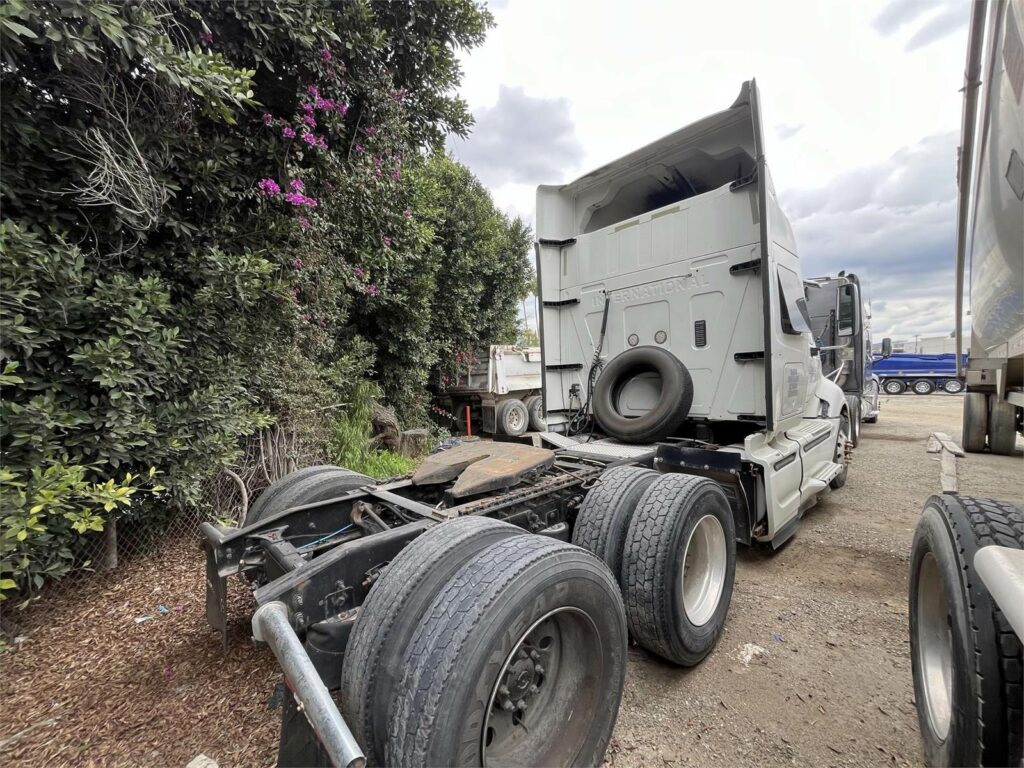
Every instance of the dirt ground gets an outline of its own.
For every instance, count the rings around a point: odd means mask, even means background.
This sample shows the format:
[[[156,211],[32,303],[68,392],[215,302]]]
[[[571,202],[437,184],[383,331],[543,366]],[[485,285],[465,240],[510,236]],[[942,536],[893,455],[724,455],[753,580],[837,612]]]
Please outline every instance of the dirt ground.
[[[864,426],[847,485],[808,513],[796,537],[777,554],[741,549],[732,604],[724,635],[712,655],[698,668],[682,671],[632,647],[623,705],[606,761],[613,766],[919,765],[921,758],[913,699],[907,634],[906,567],[913,528],[925,498],[939,489],[939,461],[924,451],[929,430],[943,430],[959,441],[961,398],[942,395],[885,398],[880,422]],[[22,613],[4,609],[19,626],[20,640],[0,655],[0,763],[6,766],[79,765],[182,765],[201,752],[226,765],[272,765],[275,757],[279,711],[274,693],[279,677],[272,654],[250,641],[246,618],[252,602],[239,582],[233,585],[231,647],[223,655],[217,635],[205,625],[202,559],[196,541],[178,541],[148,560],[131,563],[114,573],[81,578]],[[1021,501],[1024,494],[1021,458],[972,455],[958,461],[960,491]]]
[[[960,441],[961,397],[945,395],[884,397],[879,422],[864,425],[846,487],[827,496],[806,515],[796,536],[777,553],[741,549],[730,611],[720,644],[700,667],[682,671],[637,648],[632,649],[625,695],[607,761],[616,766],[688,765],[721,766],[806,765],[817,766],[922,765],[910,665],[907,608],[907,568],[914,527],[926,498],[940,489],[939,460],[924,450],[929,431],[943,431]],[[970,455],[958,460],[959,491],[1021,502],[1024,496],[1024,467],[1019,456]],[[747,643],[758,645],[765,653],[745,663],[739,658]]]

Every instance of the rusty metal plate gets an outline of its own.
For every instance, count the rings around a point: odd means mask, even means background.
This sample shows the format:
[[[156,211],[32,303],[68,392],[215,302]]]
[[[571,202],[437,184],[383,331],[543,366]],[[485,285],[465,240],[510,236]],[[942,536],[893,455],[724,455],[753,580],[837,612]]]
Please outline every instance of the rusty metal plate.
[[[480,441],[461,445],[428,457],[423,462],[412,477],[412,483],[418,485],[445,483],[458,478],[451,490],[452,496],[456,498],[512,487],[521,481],[525,475],[552,466],[554,462],[554,451],[516,443],[501,443]]]

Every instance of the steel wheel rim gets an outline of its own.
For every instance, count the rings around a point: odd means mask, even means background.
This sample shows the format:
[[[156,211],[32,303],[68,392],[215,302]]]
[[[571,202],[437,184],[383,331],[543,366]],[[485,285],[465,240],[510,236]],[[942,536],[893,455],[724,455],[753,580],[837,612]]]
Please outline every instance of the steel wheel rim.
[[[489,766],[571,765],[589,737],[589,726],[602,704],[599,698],[605,667],[601,640],[595,623],[588,613],[576,607],[562,607],[547,613],[521,635],[506,658],[492,688],[479,739],[481,765]]]
[[[522,427],[524,422],[520,409],[514,407],[510,407],[506,416],[507,424],[510,430],[515,431]]]
[[[958,381],[948,381],[944,384],[944,388],[948,393],[955,394],[960,392],[962,388],[962,384]]]
[[[888,394],[898,394],[900,390],[900,386],[898,384],[887,382],[883,387]]]
[[[923,704],[929,726],[940,741],[944,741],[949,732],[952,707],[952,633],[949,620],[948,604],[937,560],[929,551],[922,560],[919,568],[917,592],[917,616],[916,639],[918,676],[921,682]]]
[[[707,624],[716,612],[724,589],[728,558],[724,530],[718,518],[711,514],[701,517],[691,531],[686,544],[679,576],[683,608],[689,622],[698,627]]]
[[[919,394],[927,394],[930,390],[930,386],[926,383],[918,381],[914,385],[914,391]]]
[[[839,432],[836,446],[834,462],[842,466],[846,467],[846,446],[850,439],[851,422],[849,416],[843,414],[840,418]]]

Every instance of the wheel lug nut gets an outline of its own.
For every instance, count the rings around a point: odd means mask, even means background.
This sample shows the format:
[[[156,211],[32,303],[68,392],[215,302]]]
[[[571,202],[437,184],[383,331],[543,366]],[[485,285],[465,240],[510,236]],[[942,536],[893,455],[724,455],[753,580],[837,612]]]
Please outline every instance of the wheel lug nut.
[[[520,700],[516,706],[516,708],[520,711],[525,711],[527,708],[527,702],[524,700]]]
[[[529,692],[532,694],[536,694],[539,690],[539,687],[535,684],[531,684],[529,688]]]
[[[535,650],[531,650],[529,653],[531,659],[535,661],[536,661],[540,658],[540,654]]]
[[[539,664],[535,664],[534,671],[538,674],[542,674],[546,671],[545,670],[543,666]]]
[[[503,697],[507,697],[510,693],[509,688],[505,685],[501,685],[498,690],[498,694]]]
[[[515,709],[515,705],[510,700],[506,699],[502,705],[503,709],[510,712]]]

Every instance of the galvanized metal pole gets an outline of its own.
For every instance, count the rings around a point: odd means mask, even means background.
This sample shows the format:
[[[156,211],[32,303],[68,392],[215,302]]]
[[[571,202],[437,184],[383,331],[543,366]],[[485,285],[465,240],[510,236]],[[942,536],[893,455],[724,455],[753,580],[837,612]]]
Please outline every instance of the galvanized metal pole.
[[[257,640],[268,644],[277,658],[299,702],[299,708],[305,715],[334,765],[340,768],[365,768],[365,757],[293,629],[290,622],[286,605],[278,600],[261,606],[256,611],[252,619],[253,633]]]

